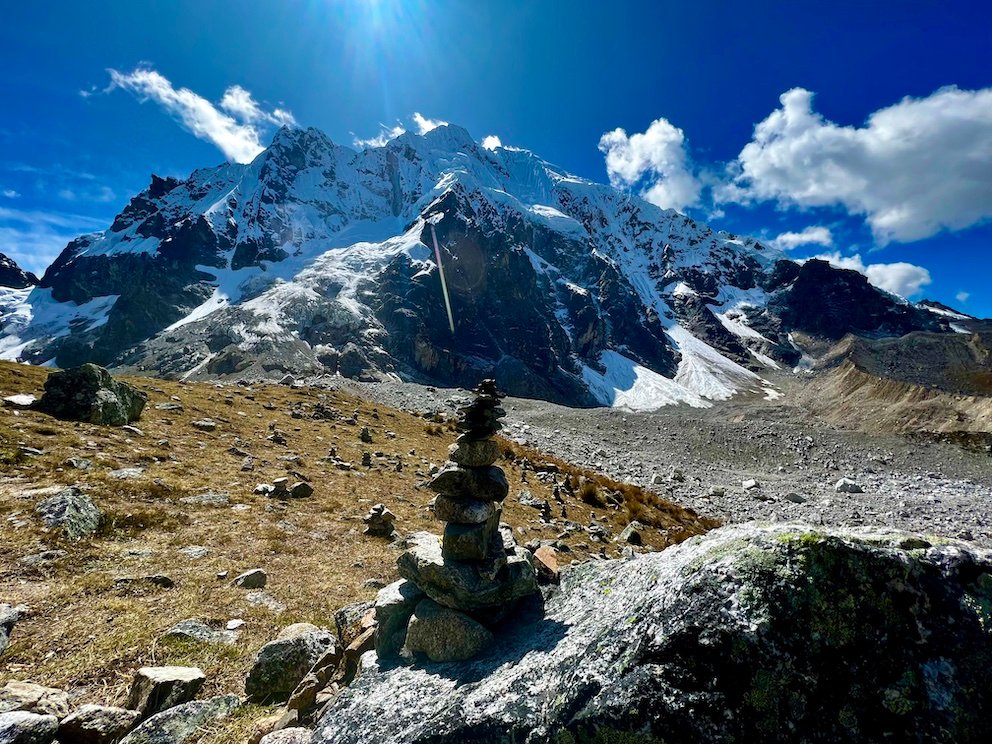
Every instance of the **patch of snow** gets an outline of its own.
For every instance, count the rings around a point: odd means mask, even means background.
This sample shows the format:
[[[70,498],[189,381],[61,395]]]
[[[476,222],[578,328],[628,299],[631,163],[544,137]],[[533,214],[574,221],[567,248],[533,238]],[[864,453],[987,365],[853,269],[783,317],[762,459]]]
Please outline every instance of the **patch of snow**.
[[[684,403],[697,408],[709,408],[712,404],[673,380],[663,376],[614,351],[601,352],[600,361],[605,368],[605,373],[601,373],[587,366],[583,366],[582,377],[595,397],[605,405],[639,411],[650,411],[666,406]]]
[[[94,298],[88,302],[80,305],[70,301],[58,302],[53,298],[51,288],[36,288],[17,290],[0,287],[0,359],[15,361],[19,359],[29,345],[36,341],[47,341],[67,335],[72,331],[83,332],[94,329],[106,323],[111,309],[120,295],[113,295]]]
[[[539,204],[534,204],[529,207],[529,212],[535,217],[537,221],[558,232],[574,237],[586,237],[586,230],[577,220],[550,206]]]
[[[749,352],[754,358],[767,367],[775,369],[780,369],[779,364],[774,360],[766,355],[763,354],[752,349],[748,349]]]
[[[741,315],[736,311],[721,313],[714,313],[717,318],[725,328],[733,334],[741,338],[748,338],[763,341],[769,343],[768,339],[758,332],[751,328],[741,319]]]
[[[753,372],[726,357],[711,346],[702,341],[677,324],[667,330],[668,335],[682,356],[675,379],[680,385],[706,399],[713,400],[726,400],[743,389],[755,389],[760,378]]]
[[[815,359],[801,349],[795,341],[791,333],[786,334],[789,342],[795,350],[799,352],[801,356],[793,370],[794,373],[804,372],[808,372],[812,371],[815,365]]]
[[[939,316],[953,318],[959,320],[971,320],[975,319],[970,316],[949,310],[939,308],[924,304],[918,304],[917,306]]]

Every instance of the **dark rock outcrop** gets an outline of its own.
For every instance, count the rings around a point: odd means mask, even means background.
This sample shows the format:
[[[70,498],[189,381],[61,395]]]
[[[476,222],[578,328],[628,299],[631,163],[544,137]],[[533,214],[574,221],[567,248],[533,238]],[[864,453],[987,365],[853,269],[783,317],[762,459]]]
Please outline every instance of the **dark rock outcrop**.
[[[918,330],[941,330],[945,324],[938,321],[935,315],[908,304],[896,301],[894,297],[871,285],[863,273],[835,268],[825,261],[812,258],[796,270],[792,268],[776,268],[777,281],[789,281],[788,286],[773,297],[768,303],[768,311],[779,318],[786,328],[835,341],[850,333],[875,337],[888,336],[900,336]]]
[[[21,289],[38,284],[38,279],[33,273],[23,271],[11,258],[0,252],[0,287],[7,287],[17,289]]]
[[[582,742],[606,741],[725,742],[903,741],[982,742],[992,738],[992,689],[985,683],[992,658],[992,554],[960,543],[936,544],[905,534],[864,530],[830,534],[790,525],[765,527],[748,524],[715,531],[664,551],[625,561],[593,561],[562,571],[560,590],[550,594],[543,611],[498,631],[492,651],[470,663],[412,666],[374,663],[328,708],[313,738],[320,744],[368,741],[417,743],[533,741]]]
[[[45,393],[35,406],[39,410],[61,419],[115,426],[123,426],[139,419],[148,396],[131,385],[114,379],[107,370],[94,364],[87,363],[75,368],[56,371],[49,375],[44,385]]]

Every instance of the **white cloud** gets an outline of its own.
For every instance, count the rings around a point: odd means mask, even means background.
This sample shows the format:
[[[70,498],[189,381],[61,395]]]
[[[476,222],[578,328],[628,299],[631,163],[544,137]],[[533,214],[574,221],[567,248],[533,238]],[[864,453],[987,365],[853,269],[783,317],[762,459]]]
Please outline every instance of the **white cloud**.
[[[0,249],[25,269],[40,275],[58,255],[70,240],[85,232],[105,228],[110,220],[62,212],[39,210],[23,210],[0,207]]]
[[[406,133],[408,128],[398,119],[394,125],[380,124],[380,131],[375,135],[368,138],[361,138],[353,134],[353,144],[357,147],[382,147],[390,141]],[[417,134],[423,135],[441,126],[447,126],[448,122],[441,120],[427,118],[418,112],[414,112],[407,120],[415,126]]]
[[[12,199],[20,198],[21,194],[13,189],[3,189],[1,193],[5,198]]]
[[[413,112],[412,119],[417,128],[418,134],[423,135],[432,130],[440,126],[445,126],[449,123],[447,121],[429,119],[418,112]]]
[[[960,291],[955,295],[956,301],[963,303],[967,302],[971,296],[969,292],[965,291]]]
[[[886,291],[908,298],[920,293],[924,287],[932,283],[931,275],[926,268],[905,262],[896,262],[887,264],[871,264],[866,267],[865,273],[870,283]]]
[[[926,268],[905,262],[899,262],[883,264],[865,264],[859,254],[844,256],[837,252],[815,256],[838,268],[854,270],[865,275],[870,283],[888,292],[908,298],[921,292],[922,288],[932,283],[930,273]]]
[[[290,112],[277,108],[270,112],[265,112],[253,98],[250,92],[239,85],[233,85],[226,89],[219,104],[222,109],[246,123],[266,122],[278,126],[296,126],[296,121]]]
[[[488,135],[482,140],[481,145],[485,150],[494,150],[497,148],[504,147],[500,139],[497,135]]]
[[[645,132],[628,135],[622,127],[603,134],[599,143],[599,150],[605,154],[607,172],[612,185],[617,188],[639,186],[641,195],[647,200],[663,208],[680,209],[698,205],[702,186],[700,181],[691,171],[683,132],[663,118],[654,121]]]
[[[924,239],[945,229],[960,230],[992,217],[992,88],[970,91],[949,87],[921,99],[906,98],[896,104],[872,113],[863,127],[838,126],[812,110],[812,93],[799,87],[781,95],[781,107],[756,126],[754,136],[731,166],[732,182],[713,192],[718,201],[748,202],[770,200],[799,208],[841,206],[852,214],[865,215],[878,243]]]
[[[803,245],[819,245],[827,247],[833,246],[833,238],[829,228],[822,226],[810,226],[799,232],[785,232],[780,234],[769,243],[780,250],[791,250]]]
[[[371,138],[363,139],[353,135],[353,142],[355,146],[364,148],[367,147],[382,147],[391,140],[404,134],[407,130],[400,124],[398,123],[391,127],[381,124],[379,133]]]
[[[218,106],[187,88],[176,89],[169,80],[156,71],[148,68],[138,68],[128,74],[110,69],[111,84],[108,90],[119,88],[132,92],[143,100],[154,100],[179,121],[182,126],[199,138],[210,142],[217,146],[228,159],[243,163],[250,162],[264,149],[260,139],[268,126],[294,125],[295,121],[289,112],[278,108],[270,112],[264,111],[246,89],[236,85],[228,88]]]

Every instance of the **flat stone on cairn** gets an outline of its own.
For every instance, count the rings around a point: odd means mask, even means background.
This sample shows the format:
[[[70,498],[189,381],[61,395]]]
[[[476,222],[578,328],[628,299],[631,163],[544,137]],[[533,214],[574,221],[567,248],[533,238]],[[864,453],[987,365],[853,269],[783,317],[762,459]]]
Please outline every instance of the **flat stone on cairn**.
[[[510,490],[503,470],[495,465],[501,450],[491,437],[502,428],[499,419],[505,416],[494,380],[485,380],[476,388],[474,401],[459,409],[458,430],[462,433],[449,449],[450,462],[435,475],[428,486],[438,494],[433,504],[436,517],[446,523],[442,538],[423,533],[398,560],[398,573],[430,599],[422,607],[444,609],[422,613],[417,605],[418,632],[405,633],[404,653],[422,653],[434,662],[461,661],[481,652],[493,639],[487,632],[472,633],[473,643],[465,644],[466,629],[502,616],[515,601],[538,591],[532,555],[511,541],[507,544],[500,532],[501,503]],[[380,650],[397,647],[396,631],[391,628],[391,642],[376,643]]]

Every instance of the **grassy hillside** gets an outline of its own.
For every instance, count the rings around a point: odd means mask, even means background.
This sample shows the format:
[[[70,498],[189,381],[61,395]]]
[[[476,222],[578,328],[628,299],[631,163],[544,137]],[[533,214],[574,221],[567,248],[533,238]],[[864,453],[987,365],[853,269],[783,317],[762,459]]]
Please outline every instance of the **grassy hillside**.
[[[373,599],[377,590],[362,585],[368,580],[394,581],[397,550],[381,539],[363,537],[361,517],[378,501],[395,512],[400,533],[441,528],[427,507],[433,495],[425,486],[431,464],[442,465],[455,434],[451,425],[326,391],[271,385],[245,387],[129,378],[150,397],[137,432],[62,421],[31,411],[0,410],[0,601],[30,606],[31,615],[16,626],[10,647],[0,660],[0,685],[13,678],[66,688],[82,702],[122,703],[135,667],[154,664],[190,664],[202,667],[209,678],[204,695],[243,691],[243,680],[257,649],[288,623],[305,621],[333,628],[333,611],[350,602]],[[648,548],[659,549],[716,525],[644,491],[585,472],[589,483],[565,499],[568,519],[586,526],[592,514],[615,534],[634,516],[655,526],[644,535]],[[503,517],[518,532],[518,542],[556,538],[565,526],[550,486],[531,470],[521,484],[520,457],[538,463],[548,461],[543,455],[505,442],[502,465],[512,486]],[[84,489],[106,515],[98,535],[73,543],[44,530],[33,506],[52,490],[70,484]],[[246,620],[236,645],[184,647],[158,639],[167,628],[188,617],[222,625],[232,617]],[[229,578],[256,566],[268,572],[267,592],[286,608],[280,613],[247,603],[245,591],[216,576],[229,571]],[[0,362],[0,397],[18,393],[41,394],[47,370]],[[309,480],[315,490],[313,497],[285,502],[252,493],[256,484],[284,476]],[[252,719],[269,711],[250,708],[207,741],[242,742]],[[564,538],[572,549],[563,559],[581,560],[603,548],[580,530]],[[554,525],[541,524],[538,511],[516,501],[522,488],[554,505]],[[209,492],[226,496],[228,504],[184,504],[181,499]],[[145,581],[118,582],[119,577],[138,578],[163,573],[176,582],[170,590]],[[54,562],[31,566],[23,559],[46,550],[66,551]],[[355,469],[346,471],[324,460],[331,448]],[[193,559],[179,551],[188,545],[208,548],[206,557]],[[199,431],[191,424],[207,417],[218,423],[214,432]],[[68,458],[86,458],[94,464],[85,471],[68,466]],[[158,410],[156,404],[180,403],[182,410]],[[371,431],[372,443],[359,440],[363,425]],[[285,434],[285,445],[270,440],[275,431]],[[612,543],[604,548],[612,558],[621,548]],[[372,467],[361,466],[365,451],[372,455]],[[560,461],[559,469],[584,475]],[[250,455],[254,470],[241,469]],[[114,472],[138,467],[140,473]],[[25,446],[42,454],[25,454]]]

